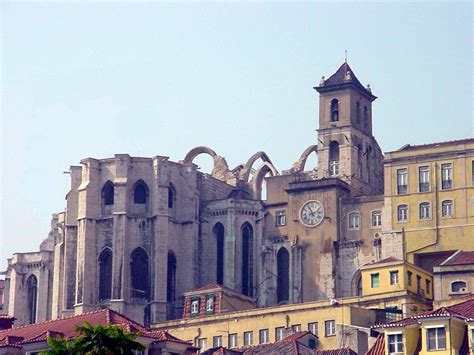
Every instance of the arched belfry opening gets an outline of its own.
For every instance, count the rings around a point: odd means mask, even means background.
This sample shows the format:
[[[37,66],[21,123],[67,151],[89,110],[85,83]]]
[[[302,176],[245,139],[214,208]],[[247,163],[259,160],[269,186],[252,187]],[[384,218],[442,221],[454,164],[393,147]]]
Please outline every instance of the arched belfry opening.
[[[213,229],[213,234],[216,241],[216,283],[222,285],[224,284],[224,257],[225,235],[225,231],[224,227],[221,223],[217,223]]]
[[[277,304],[283,304],[288,303],[289,299],[289,253],[286,248],[283,247],[278,250],[277,256]]]
[[[134,189],[133,196],[133,200],[135,204],[147,204],[149,195],[149,190],[146,184],[143,180],[140,180],[135,184]]]
[[[101,194],[104,206],[109,206],[114,204],[114,186],[112,182],[111,181],[107,181],[104,185],[102,189]]]
[[[34,275],[30,275],[27,280],[26,284],[27,288],[27,294],[28,316],[28,324],[32,324],[36,322],[37,314],[37,305],[38,285],[38,281],[36,276]]]
[[[112,282],[112,268],[113,256],[112,252],[109,248],[105,248],[100,254],[98,259],[99,267],[99,300],[106,300],[111,298]]]
[[[335,122],[339,121],[339,101],[336,99],[332,99],[331,102],[330,108],[330,112],[331,122]]]
[[[150,295],[150,287],[149,283],[150,279],[149,259],[148,254],[143,248],[137,247],[132,253],[130,259],[131,284],[132,292],[132,298],[149,299]]]
[[[329,176],[338,176],[339,174],[339,143],[336,141],[331,141],[330,145],[329,146]]]
[[[242,294],[252,297],[253,295],[253,228],[249,223],[245,223],[241,228],[242,242]]]

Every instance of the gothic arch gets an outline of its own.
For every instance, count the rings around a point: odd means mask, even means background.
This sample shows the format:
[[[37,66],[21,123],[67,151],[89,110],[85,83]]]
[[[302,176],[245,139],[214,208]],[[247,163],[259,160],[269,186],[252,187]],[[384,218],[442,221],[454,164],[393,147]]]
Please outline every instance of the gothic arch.
[[[215,239],[216,245],[216,283],[222,285],[224,284],[224,269],[225,261],[224,263],[225,253],[225,230],[223,224],[219,222],[214,225],[213,230],[213,234]]]
[[[266,162],[261,166],[260,166],[256,173],[251,182],[250,181],[253,194],[253,198],[258,200],[262,198],[261,194],[262,192],[262,187],[263,181],[265,177],[269,172],[271,176],[275,176],[279,174],[278,173],[271,163],[267,162]]]
[[[216,152],[210,148],[205,146],[200,146],[192,149],[187,153],[184,159],[184,163],[188,164],[193,162],[193,161],[198,155],[202,154],[206,154],[210,155],[213,159],[217,156]]]
[[[149,200],[149,189],[146,183],[141,179],[134,184],[133,189],[133,202],[136,204],[148,204]]]
[[[38,285],[38,281],[36,275],[30,275],[26,281],[27,291],[28,318],[28,323],[31,324],[36,323],[37,315],[37,307]]]
[[[254,235],[253,228],[251,224],[246,222],[241,226],[242,248],[242,294],[252,297],[253,295],[253,235]]]
[[[353,276],[351,283],[351,290],[352,296],[362,296],[362,278],[361,271],[359,270],[357,270]]]
[[[150,299],[150,265],[149,258],[148,254],[145,249],[139,247],[134,249],[130,257],[130,266],[131,280],[130,280],[132,292],[132,298]]]
[[[294,163],[292,168],[292,172],[296,173],[304,171],[305,165],[308,158],[311,153],[315,153],[317,157],[317,145],[312,145],[307,148],[304,151],[301,155],[299,159]]]
[[[109,179],[103,186],[101,193],[102,200],[104,206],[109,205],[113,205],[114,203],[114,186],[113,184]]]
[[[177,263],[175,253],[171,250],[168,251],[167,270],[167,302],[170,303],[174,302],[176,297],[176,275]]]
[[[245,181],[248,182],[251,170],[255,162],[259,159],[261,159],[264,163],[269,163],[269,165],[274,172],[274,176],[278,174],[270,159],[265,152],[261,151],[259,151],[251,156],[246,163],[244,167],[241,171],[240,174],[240,178]]]
[[[98,261],[99,269],[99,300],[105,300],[111,298],[112,286],[112,275],[113,255],[112,250],[106,246],[99,255]]]
[[[289,267],[290,269],[290,258],[288,250],[285,247],[281,247],[277,253],[277,305],[289,303],[290,276]]]

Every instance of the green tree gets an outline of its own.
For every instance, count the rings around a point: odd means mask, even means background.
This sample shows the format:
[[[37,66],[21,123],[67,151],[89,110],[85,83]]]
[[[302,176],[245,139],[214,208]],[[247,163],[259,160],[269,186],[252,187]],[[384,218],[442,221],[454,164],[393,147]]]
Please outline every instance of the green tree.
[[[54,339],[50,337],[46,341],[51,349],[42,351],[41,354],[46,355],[68,355],[72,354],[109,355],[121,354],[126,355],[133,355],[135,350],[139,351],[144,350],[144,346],[135,340],[139,334],[134,334],[124,331],[121,327],[113,325],[92,325],[87,322],[82,326],[75,328],[80,335],[73,340],[69,341],[63,338],[58,338]]]

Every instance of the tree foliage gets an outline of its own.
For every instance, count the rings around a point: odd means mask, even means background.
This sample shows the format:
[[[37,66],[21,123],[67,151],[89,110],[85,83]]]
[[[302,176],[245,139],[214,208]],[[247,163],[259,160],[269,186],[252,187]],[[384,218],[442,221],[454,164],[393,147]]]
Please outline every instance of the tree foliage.
[[[141,351],[144,350],[144,346],[135,340],[139,334],[134,334],[124,331],[121,327],[112,325],[92,325],[86,322],[84,325],[76,328],[79,336],[72,340],[61,338],[54,338],[48,337],[47,342],[51,349],[40,351],[44,355],[79,355],[83,354],[94,355],[113,355],[118,354],[129,355],[133,355],[135,350]]]

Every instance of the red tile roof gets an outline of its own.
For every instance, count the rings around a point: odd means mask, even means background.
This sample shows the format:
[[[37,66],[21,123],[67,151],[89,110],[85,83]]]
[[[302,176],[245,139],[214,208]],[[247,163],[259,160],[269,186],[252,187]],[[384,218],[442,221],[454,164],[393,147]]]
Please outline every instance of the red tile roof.
[[[372,348],[371,347],[367,353],[366,351],[366,355],[384,355],[385,353],[385,338],[383,333],[380,333],[377,338]]]
[[[340,348],[342,349],[330,350],[317,350],[313,353],[315,354],[320,355],[357,355],[357,353],[351,349],[349,348]]]
[[[456,265],[469,265],[474,264],[474,251],[470,251],[466,252],[462,251],[458,253],[447,259],[442,265],[442,266],[449,265],[449,266]]]
[[[316,337],[318,337],[309,331],[299,331],[301,332],[296,332],[290,335],[289,335],[281,340],[282,341],[295,341],[299,339],[308,334],[312,334]]]
[[[467,138],[469,139],[465,139],[448,141],[433,143],[426,144],[414,145],[407,144],[401,147],[398,151],[402,151],[420,149],[442,146],[453,145],[465,144],[474,143],[474,138]]]
[[[0,314],[0,319],[2,319],[15,320],[16,318],[7,314]]]
[[[431,311],[421,313],[414,316],[413,318],[418,319],[438,317],[449,316],[455,317],[466,320],[474,319],[474,297],[473,297],[465,301],[451,306],[444,307]]]
[[[163,341],[168,341],[191,345],[191,343],[183,341],[175,337],[164,331],[153,331],[114,311],[106,308],[74,316],[11,328],[10,329],[0,330],[0,344],[4,343],[13,337],[17,339],[20,344],[32,342],[45,341],[49,335],[54,336],[61,335],[69,340],[77,336],[76,327],[81,326],[86,322],[92,325],[117,325],[132,333],[140,332],[140,336],[151,338],[158,342]]]
[[[380,264],[392,262],[398,262],[403,261],[399,259],[394,257],[389,257],[384,259],[383,259],[373,263],[372,263],[368,265]]]

